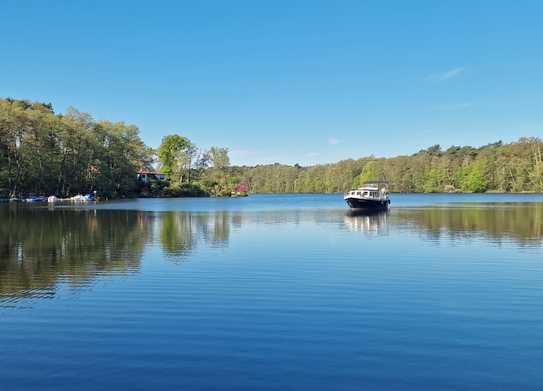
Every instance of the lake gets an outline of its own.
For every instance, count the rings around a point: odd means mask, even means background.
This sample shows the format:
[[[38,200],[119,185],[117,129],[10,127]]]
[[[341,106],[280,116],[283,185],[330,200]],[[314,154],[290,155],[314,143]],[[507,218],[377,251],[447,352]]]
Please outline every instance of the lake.
[[[390,212],[373,214],[349,213],[340,195],[289,194],[230,199],[141,199],[74,207],[0,205],[0,390],[6,390],[336,390],[543,390],[543,195],[393,195]]]

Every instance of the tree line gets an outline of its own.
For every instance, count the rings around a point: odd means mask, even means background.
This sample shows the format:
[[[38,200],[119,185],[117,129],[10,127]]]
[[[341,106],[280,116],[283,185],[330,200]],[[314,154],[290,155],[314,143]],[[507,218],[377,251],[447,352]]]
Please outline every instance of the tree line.
[[[331,164],[325,164],[306,167],[276,164],[240,168],[241,176],[249,185],[250,192],[341,192],[357,186],[371,179],[380,179],[389,181],[391,191],[400,192],[543,192],[543,144],[540,138],[522,138],[516,142],[510,143],[497,142],[477,148],[466,146],[452,146],[444,151],[438,144],[411,155],[388,158],[366,157],[346,160]]]
[[[145,191],[154,196],[221,195],[230,195],[232,187],[240,180],[227,174],[227,168],[230,164],[227,148],[213,147],[208,150],[201,150],[185,137],[175,134],[164,137],[158,150],[146,146],[140,137],[138,127],[121,122],[97,121],[87,114],[70,107],[64,114],[55,113],[52,104],[12,99],[0,99],[0,198],[19,197],[30,195],[53,195],[64,197],[96,191],[101,198],[110,198],[140,195]],[[160,170],[167,174],[167,181],[153,181],[150,187],[138,180],[137,173],[141,170]]]
[[[95,190],[101,194],[110,197],[128,194],[135,189],[135,173],[138,168],[151,163],[152,153],[139,137],[138,128],[121,122],[95,121],[88,115],[70,107],[65,114],[55,114],[52,105],[21,100],[0,99],[0,192],[13,197],[21,195],[38,194],[66,196]]]
[[[32,194],[56,195],[61,197],[95,191],[103,197],[117,197],[143,194],[162,196],[209,195],[228,196],[238,183],[245,183],[250,192],[341,192],[357,186],[370,179],[387,179],[393,192],[543,192],[543,144],[540,138],[524,138],[512,143],[497,142],[477,148],[466,146],[453,146],[445,150],[435,145],[411,155],[388,158],[367,157],[345,160],[336,163],[308,166],[275,164],[251,166],[231,166],[227,149],[219,147],[202,150],[185,137],[175,134],[164,137],[159,148],[155,150],[145,145],[136,126],[121,122],[97,121],[89,115],[70,108],[63,114],[55,113],[51,104],[11,99],[0,99],[0,197],[13,197]],[[140,169],[159,170],[167,174],[167,180],[144,185],[136,179]]]

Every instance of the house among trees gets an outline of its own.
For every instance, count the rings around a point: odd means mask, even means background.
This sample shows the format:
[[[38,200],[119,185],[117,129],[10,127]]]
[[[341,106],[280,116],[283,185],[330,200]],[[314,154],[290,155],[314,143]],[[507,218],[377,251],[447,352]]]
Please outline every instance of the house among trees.
[[[143,169],[139,171],[138,172],[137,177],[138,181],[139,181],[145,184],[149,184],[150,182],[157,181],[162,181],[166,179],[166,175],[167,174],[156,171],[156,170]]]

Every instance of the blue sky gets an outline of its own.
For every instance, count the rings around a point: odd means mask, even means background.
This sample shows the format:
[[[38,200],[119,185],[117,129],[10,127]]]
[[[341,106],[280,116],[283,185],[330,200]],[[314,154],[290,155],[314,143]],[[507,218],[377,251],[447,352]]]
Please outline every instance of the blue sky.
[[[228,146],[234,164],[251,164],[276,162],[310,164],[371,155],[390,156],[413,153],[432,144],[480,145],[499,140],[512,141],[522,136],[543,136],[543,2],[539,1],[388,1],[186,1],[3,1],[0,13],[0,96],[52,102],[58,112],[72,105],[98,119],[120,120],[137,125],[146,144],[158,146],[163,135],[179,132],[201,147]]]

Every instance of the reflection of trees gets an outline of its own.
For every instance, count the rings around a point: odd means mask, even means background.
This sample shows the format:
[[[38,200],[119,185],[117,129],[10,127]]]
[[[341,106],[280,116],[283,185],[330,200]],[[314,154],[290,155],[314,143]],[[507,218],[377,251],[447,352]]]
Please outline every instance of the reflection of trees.
[[[170,255],[183,255],[190,251],[196,244],[196,238],[193,231],[192,215],[189,213],[184,213],[166,212],[160,214],[160,241],[163,251]]]
[[[228,244],[232,224],[241,224],[240,215],[232,215],[231,213],[223,211],[219,211],[214,213],[180,212],[163,212],[158,215],[160,226],[160,241],[163,251],[169,256],[182,256],[187,254],[198,245],[198,241],[202,241],[207,245],[222,247]]]
[[[66,281],[73,285],[84,285],[100,274],[129,272],[138,269],[145,244],[155,226],[163,253],[170,257],[184,257],[200,245],[211,247],[227,247],[232,229],[251,229],[250,226],[271,225],[278,229],[280,225],[322,224],[379,235],[393,230],[405,228],[412,231],[421,232],[436,240],[445,237],[456,239],[472,238],[478,234],[497,242],[511,239],[525,244],[543,239],[543,205],[522,203],[463,207],[429,208],[393,208],[390,213],[364,214],[350,214],[343,210],[295,210],[248,212],[165,212],[155,213],[114,210],[84,210],[31,208],[4,206],[0,208],[0,297],[52,294],[58,281]]]
[[[236,216],[229,213],[220,212],[213,215],[212,224],[212,230],[211,235],[209,238],[212,245],[221,247],[228,243],[230,235],[230,229]]]
[[[492,240],[499,241],[506,239],[512,239],[522,243],[528,243],[535,240],[540,241],[543,237],[543,205],[536,203],[520,203],[518,204],[508,204],[465,207],[403,209],[394,210],[395,223],[415,225],[417,229],[422,229],[436,240],[443,236],[460,239],[473,237],[476,232]]]
[[[56,282],[62,279],[74,285],[84,285],[93,279],[97,274],[125,272],[137,269],[145,242],[147,226],[147,215],[141,212],[127,211],[76,210],[58,209],[51,211],[41,208],[6,208],[0,208],[0,296],[15,296],[47,293],[48,288],[52,294]]]

